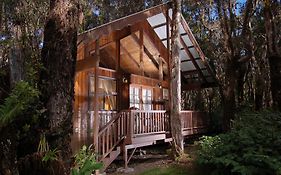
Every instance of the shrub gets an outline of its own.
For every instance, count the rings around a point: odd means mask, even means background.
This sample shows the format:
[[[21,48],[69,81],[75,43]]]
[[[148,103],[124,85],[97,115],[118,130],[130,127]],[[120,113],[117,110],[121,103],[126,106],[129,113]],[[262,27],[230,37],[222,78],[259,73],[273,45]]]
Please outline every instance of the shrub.
[[[88,148],[84,145],[80,150],[75,156],[75,165],[73,169],[72,170],[72,175],[91,175],[94,170],[97,170],[102,168],[102,163],[97,162],[96,156],[93,152],[90,145]]]
[[[205,164],[210,165],[215,168],[217,174],[220,172],[224,174],[241,174],[245,175],[258,174],[281,174],[281,122],[281,114],[273,111],[266,110],[261,112],[255,112],[245,111],[239,114],[234,121],[232,130],[228,133],[215,136],[203,136],[199,142],[200,148],[198,152],[198,162],[201,164]]]

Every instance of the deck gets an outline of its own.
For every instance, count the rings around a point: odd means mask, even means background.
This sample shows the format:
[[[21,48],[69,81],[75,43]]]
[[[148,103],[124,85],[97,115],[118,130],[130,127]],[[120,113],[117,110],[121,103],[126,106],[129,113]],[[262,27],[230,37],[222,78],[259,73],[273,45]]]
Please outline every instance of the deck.
[[[126,168],[136,148],[142,147],[155,144],[159,142],[167,142],[171,141],[170,126],[170,120],[169,116],[165,111],[155,110],[151,111],[137,110],[125,110],[118,113],[114,112],[99,112],[100,119],[100,130],[98,136],[98,145],[96,145],[96,150],[100,156],[99,160],[103,161],[105,168],[111,164],[122,151],[125,164]],[[204,112],[194,111],[182,111],[181,113],[183,132],[183,136],[186,137],[207,132],[209,124],[209,119],[208,115]],[[133,150],[131,155],[128,155],[129,148]],[[90,119],[94,116],[92,111],[90,114]]]

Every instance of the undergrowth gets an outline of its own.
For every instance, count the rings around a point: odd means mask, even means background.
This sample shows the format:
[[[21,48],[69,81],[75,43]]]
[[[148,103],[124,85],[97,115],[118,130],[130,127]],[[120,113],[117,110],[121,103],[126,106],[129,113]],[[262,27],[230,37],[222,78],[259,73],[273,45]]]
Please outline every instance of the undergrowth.
[[[39,91],[27,83],[27,82],[22,81],[18,83],[17,83],[15,87],[10,94],[9,97],[6,98],[4,102],[0,107],[0,128],[6,126],[10,123],[14,121],[18,116],[23,116],[21,115],[32,106],[39,98]]]
[[[208,165],[214,168],[213,174],[231,174],[254,175],[280,175],[281,173],[281,120],[281,114],[270,110],[264,110],[266,111],[259,112],[245,111],[240,113],[233,122],[233,127],[231,131],[227,133],[214,136],[203,136],[199,142],[200,148],[198,152],[198,163],[202,165]]]

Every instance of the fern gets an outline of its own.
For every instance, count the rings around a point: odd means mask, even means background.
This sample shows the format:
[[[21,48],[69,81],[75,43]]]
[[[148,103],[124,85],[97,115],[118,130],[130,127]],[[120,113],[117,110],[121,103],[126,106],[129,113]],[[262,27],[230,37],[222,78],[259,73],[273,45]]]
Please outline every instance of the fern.
[[[5,126],[14,121],[15,118],[19,116],[27,110],[34,103],[39,99],[39,91],[28,84],[27,82],[22,81],[18,83],[17,83],[15,87],[12,91],[10,95],[10,96],[5,99],[4,104],[0,105],[0,127],[1,127]]]

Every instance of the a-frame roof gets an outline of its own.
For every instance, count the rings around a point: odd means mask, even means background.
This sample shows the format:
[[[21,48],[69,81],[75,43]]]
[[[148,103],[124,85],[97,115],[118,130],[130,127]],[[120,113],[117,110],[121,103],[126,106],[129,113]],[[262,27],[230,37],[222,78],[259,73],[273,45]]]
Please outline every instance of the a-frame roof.
[[[102,49],[103,48],[108,47],[104,53],[112,53],[109,51],[115,49],[110,45],[117,40],[122,40],[121,46],[123,49],[122,54],[127,56],[127,62],[132,62],[128,67],[124,62],[123,65],[124,69],[128,69],[132,68],[132,72],[133,74],[135,69],[132,65],[140,66],[138,60],[134,60],[136,50],[132,48],[138,47],[141,42],[145,46],[143,47],[147,60],[146,68],[147,75],[151,75],[152,78],[159,67],[159,60],[154,55],[159,54],[162,58],[165,69],[163,70],[164,74],[168,74],[167,65],[168,65],[170,40],[171,36],[170,28],[172,15],[172,10],[169,3],[167,3],[127,16],[106,24],[97,27],[84,32],[78,35],[78,49],[83,49],[84,52],[83,57],[85,58],[94,52],[95,42],[98,38]],[[181,16],[180,33],[180,39],[181,47],[180,52],[182,81],[182,89],[186,90],[211,87],[216,85],[216,78],[208,63],[204,54],[200,48],[188,25],[183,16]],[[84,64],[81,60],[78,64]],[[107,64],[111,60],[106,60]],[[133,43],[137,43],[134,47]],[[141,39],[142,34],[144,39]]]

